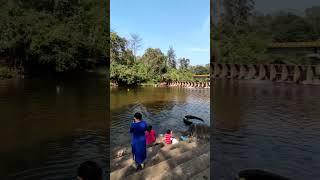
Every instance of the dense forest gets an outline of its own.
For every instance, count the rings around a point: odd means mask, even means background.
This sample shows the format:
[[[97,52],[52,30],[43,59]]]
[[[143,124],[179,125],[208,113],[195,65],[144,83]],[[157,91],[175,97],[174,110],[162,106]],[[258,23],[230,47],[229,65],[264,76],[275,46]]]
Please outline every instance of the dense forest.
[[[316,6],[305,9],[304,14],[298,14],[294,12],[286,11],[279,11],[267,14],[256,11],[254,0],[230,0],[226,1],[223,1],[221,11],[219,23],[212,24],[212,38],[217,44],[216,52],[220,62],[237,63],[271,63],[304,64],[308,64],[313,63],[312,59],[308,59],[302,52],[292,53],[274,54],[268,52],[268,45],[274,42],[305,42],[318,41],[320,38],[320,6]]]
[[[183,57],[177,59],[173,47],[169,47],[169,50],[165,53],[158,48],[148,48],[141,57],[135,53],[140,49],[142,40],[137,34],[131,34],[131,37],[127,39],[119,36],[116,32],[111,32],[110,49],[111,62],[110,69],[110,77],[111,81],[120,86],[133,85],[137,85],[142,83],[151,84],[169,80],[178,81],[193,81],[193,75],[198,74],[209,74],[209,64],[204,66],[199,65],[195,66],[190,66],[190,59]]]
[[[18,73],[29,74],[53,74],[90,71],[102,66],[106,67],[108,56],[109,25],[106,20],[109,19],[109,13],[104,13],[104,4],[97,0],[42,0],[38,1],[30,0],[1,0],[0,5],[0,76],[11,76]]]

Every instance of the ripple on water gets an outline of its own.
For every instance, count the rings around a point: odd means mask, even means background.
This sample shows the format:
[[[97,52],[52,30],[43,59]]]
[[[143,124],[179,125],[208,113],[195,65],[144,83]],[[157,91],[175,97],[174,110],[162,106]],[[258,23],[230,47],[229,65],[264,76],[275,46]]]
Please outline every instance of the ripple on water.
[[[235,82],[231,83],[226,82],[222,83],[218,81],[215,85],[215,106],[220,108],[215,110],[214,115],[214,131],[212,135],[213,139],[214,166],[213,167],[215,179],[232,179],[241,170],[248,168],[257,168],[269,170],[282,175],[295,179],[319,179],[320,173],[318,170],[320,167],[320,105],[319,86],[303,86],[288,84],[285,86],[274,84],[261,84],[239,83]],[[235,116],[226,116],[223,111],[225,111]]]
[[[106,168],[107,161],[106,152],[107,147],[108,149],[106,135],[104,130],[90,130],[80,129],[75,132],[73,136],[63,140],[59,139],[50,141],[46,143],[43,148],[46,150],[46,155],[44,159],[40,159],[41,163],[41,167],[22,170],[17,173],[10,174],[9,177],[15,179],[71,179],[76,178],[76,170],[79,165],[83,162],[87,160],[93,160],[99,163],[103,167],[101,168]]]
[[[129,144],[130,140],[129,132],[129,126],[135,112],[142,112],[144,119],[153,126],[157,133],[163,133],[169,128],[175,131],[185,130],[188,127],[183,124],[182,118],[186,115],[191,114],[203,118],[207,124],[210,124],[210,89],[194,89],[172,88],[143,88],[133,93],[117,91],[111,93],[111,103],[115,107],[119,107],[121,108],[111,109],[112,113],[111,146],[118,146],[124,144]],[[120,103],[119,99],[123,99]]]

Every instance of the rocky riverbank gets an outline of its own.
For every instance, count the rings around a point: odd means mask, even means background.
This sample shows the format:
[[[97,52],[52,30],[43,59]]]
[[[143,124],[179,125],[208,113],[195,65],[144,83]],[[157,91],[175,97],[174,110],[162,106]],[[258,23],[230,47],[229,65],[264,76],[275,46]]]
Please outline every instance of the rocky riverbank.
[[[174,137],[178,139],[182,135],[190,134],[189,135],[188,139],[184,141],[180,141],[176,144],[165,144],[162,136],[158,136],[157,143],[153,146],[147,148],[147,159],[145,162],[145,166],[143,170],[136,172],[133,166],[134,162],[132,158],[130,146],[114,149],[112,152],[110,164],[111,171],[110,178],[111,180],[122,179],[134,180],[143,179],[148,180],[155,179],[159,180],[164,179],[192,179],[196,178],[203,179],[210,179],[210,173],[209,169],[210,165],[210,157],[209,126],[201,125],[193,125],[188,131],[175,134]]]

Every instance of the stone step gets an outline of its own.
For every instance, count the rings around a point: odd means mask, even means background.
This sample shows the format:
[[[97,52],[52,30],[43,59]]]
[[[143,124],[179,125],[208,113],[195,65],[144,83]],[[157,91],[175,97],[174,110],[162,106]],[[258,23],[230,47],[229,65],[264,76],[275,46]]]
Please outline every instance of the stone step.
[[[193,179],[192,177],[206,169],[210,166],[210,160],[209,149],[207,152],[199,156],[197,156],[188,161],[177,166],[171,170],[165,172],[152,179],[155,180],[164,180],[168,179],[173,180],[178,180],[182,179],[186,180],[189,179]]]
[[[187,151],[191,150],[196,147],[196,143],[188,143],[180,142],[179,144],[169,145],[167,145],[163,147],[157,151],[155,150],[152,154],[148,154],[148,156],[145,164],[145,168],[149,167],[158,163],[165,160],[183,153]],[[118,168],[118,169],[112,171],[110,175],[111,179],[120,179],[133,173],[135,173],[135,169],[131,166],[134,162],[132,158],[125,161],[123,161],[117,166],[112,167],[115,168],[119,167]]]
[[[181,154],[177,154],[173,157],[169,159],[163,161],[150,167],[147,167],[141,171],[137,172],[126,177],[123,179],[130,180],[143,180],[152,179],[162,175],[164,173],[173,169],[177,166],[187,161],[204,153],[209,152],[209,144],[205,144],[188,151]]]
[[[210,180],[210,165],[208,168],[197,174],[190,179],[194,180]]]
[[[169,144],[168,148],[164,148],[160,149],[160,150],[155,156],[151,157],[150,161],[147,161],[146,163],[146,167],[149,167],[159,163],[163,161],[177,156],[183,153],[194,149],[197,148],[197,144],[195,143],[191,143],[185,144],[183,143],[179,145],[181,146],[171,146],[171,149]],[[174,147],[176,148],[173,148]]]
[[[189,146],[192,145],[192,146],[196,144],[194,143],[180,142],[177,144],[169,145],[165,145],[162,143],[153,147],[151,147],[147,148],[147,154],[148,158],[150,157],[154,157],[160,150],[161,149],[163,151],[168,151],[172,150],[176,148],[182,148],[187,145]],[[128,165],[128,164],[132,164],[132,155],[130,151],[130,154],[125,155],[121,157],[112,159],[110,162],[110,168],[111,172],[124,167]],[[189,144],[191,145],[188,145]]]
[[[111,172],[124,167],[124,166],[128,165],[128,163],[132,164],[132,160],[133,158],[130,150],[130,154],[127,154],[121,157],[112,159],[110,162],[110,168]],[[160,145],[155,145],[157,146],[147,148],[147,156],[154,156],[160,149],[164,147],[164,144],[158,144]]]

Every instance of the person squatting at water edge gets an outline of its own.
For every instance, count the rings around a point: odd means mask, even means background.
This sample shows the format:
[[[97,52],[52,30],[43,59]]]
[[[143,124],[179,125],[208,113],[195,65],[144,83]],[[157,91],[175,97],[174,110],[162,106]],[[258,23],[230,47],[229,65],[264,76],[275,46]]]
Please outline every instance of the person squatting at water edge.
[[[131,122],[130,132],[132,135],[131,145],[132,147],[132,152],[133,158],[135,162],[136,168],[138,170],[142,169],[144,166],[144,162],[146,158],[147,149],[146,148],[146,138],[145,133],[147,130],[147,123],[143,120],[142,119],[142,114],[138,112],[134,114],[134,118],[132,124]]]
[[[154,145],[156,141],[156,132],[153,130],[151,125],[149,125],[146,132],[145,131],[146,141],[147,147],[150,147]]]
[[[164,139],[166,144],[177,144],[179,142],[173,135],[173,131],[169,129],[166,131],[165,138]]]

